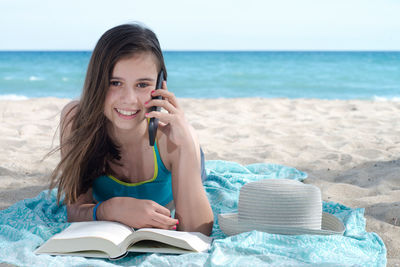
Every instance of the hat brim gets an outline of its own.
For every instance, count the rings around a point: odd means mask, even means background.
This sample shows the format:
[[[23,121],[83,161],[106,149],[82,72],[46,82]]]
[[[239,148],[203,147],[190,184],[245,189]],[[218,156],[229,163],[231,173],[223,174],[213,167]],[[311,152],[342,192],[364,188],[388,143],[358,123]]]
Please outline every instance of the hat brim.
[[[335,216],[329,213],[323,212],[322,215],[321,230],[289,227],[286,227],[274,225],[267,225],[259,224],[251,222],[245,222],[247,224],[239,223],[238,217],[238,213],[233,213],[219,214],[218,217],[219,225],[222,231],[228,236],[250,231],[255,230],[261,231],[273,234],[296,235],[303,235],[307,234],[314,235],[343,235],[345,228],[344,224]]]

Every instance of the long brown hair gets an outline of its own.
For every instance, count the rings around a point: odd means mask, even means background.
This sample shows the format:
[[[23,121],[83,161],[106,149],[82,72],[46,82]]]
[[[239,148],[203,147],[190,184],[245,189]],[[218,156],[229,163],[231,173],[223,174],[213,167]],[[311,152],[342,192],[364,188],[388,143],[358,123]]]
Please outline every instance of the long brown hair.
[[[57,201],[60,202],[61,196],[65,194],[64,204],[71,204],[75,202],[80,194],[85,193],[92,185],[94,179],[110,170],[109,162],[115,162],[120,159],[120,152],[118,147],[108,136],[106,125],[107,119],[104,114],[104,104],[114,66],[120,59],[130,57],[135,53],[151,52],[158,61],[158,70],[164,70],[166,79],[166,70],[163,55],[156,35],[148,28],[136,23],[120,25],[109,30],[103,34],[95,46],[88,67],[80,102],[74,109],[74,114],[69,121],[64,122],[60,129],[61,140],[63,140],[64,131],[67,125],[71,124],[71,131],[66,141],[60,144],[52,153],[68,146],[68,152],[63,157],[52,173],[51,177],[50,190],[58,185]]]

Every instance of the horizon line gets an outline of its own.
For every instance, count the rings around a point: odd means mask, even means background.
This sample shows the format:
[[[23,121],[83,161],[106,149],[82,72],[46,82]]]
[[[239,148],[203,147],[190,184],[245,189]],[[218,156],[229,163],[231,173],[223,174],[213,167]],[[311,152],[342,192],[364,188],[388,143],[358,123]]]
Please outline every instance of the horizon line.
[[[400,49],[396,50],[373,50],[375,49],[367,50],[358,50],[354,49],[342,50],[326,49],[328,50],[320,49],[314,49],[316,50],[308,49],[292,49],[294,50],[286,49],[282,49],[280,50],[276,49],[245,50],[247,49],[230,50],[232,49],[227,50],[221,49],[209,50],[203,49],[205,50],[199,49],[182,50],[176,49],[164,49],[163,52],[400,52]],[[25,49],[18,49],[12,50],[4,49],[0,49],[0,52],[91,52],[94,50],[69,49],[71,50],[65,49],[31,49],[33,50]]]

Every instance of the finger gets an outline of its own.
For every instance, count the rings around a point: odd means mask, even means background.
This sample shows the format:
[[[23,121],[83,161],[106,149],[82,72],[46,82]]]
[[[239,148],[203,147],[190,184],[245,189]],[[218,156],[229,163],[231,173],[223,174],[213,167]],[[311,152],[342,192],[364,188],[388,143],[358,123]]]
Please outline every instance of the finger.
[[[168,101],[176,107],[180,107],[179,106],[176,96],[172,92],[165,90],[154,90],[156,91],[152,91],[151,96],[154,97],[160,96],[164,99]]]
[[[145,107],[148,108],[150,108],[154,106],[161,107],[165,109],[168,113],[175,113],[179,110],[176,107],[171,104],[168,100],[162,99],[153,99],[145,103]]]
[[[169,124],[167,124],[163,122],[159,121],[159,126],[164,127],[168,125]]]
[[[165,82],[164,80],[162,83],[162,89],[167,90],[168,92],[167,84],[166,80]]]
[[[159,222],[152,220],[152,223],[151,224],[147,224],[140,228],[157,228],[169,230],[175,230],[177,229],[177,225],[168,225],[170,226],[161,224]]]
[[[153,219],[151,219],[148,223],[147,225],[150,225],[147,227],[152,228],[157,228],[164,229],[168,229],[169,227],[168,225],[164,225]]]
[[[177,219],[172,218],[168,216],[166,216],[160,213],[155,212],[153,218],[152,216],[152,220],[153,220],[164,226],[169,227],[177,225],[178,221]]]
[[[155,207],[155,212],[159,213],[166,216],[171,217],[170,210],[167,208],[157,203],[157,205]]]
[[[160,120],[158,121],[164,122],[162,123],[166,125],[168,124],[172,121],[173,117],[174,116],[168,113],[156,112],[158,111],[151,111],[153,112],[146,113],[145,116],[147,118],[157,118]]]
[[[169,230],[174,230],[178,227],[176,225],[172,226],[173,225],[169,225],[163,224],[155,220],[152,220],[149,227],[151,228],[155,228]]]
[[[175,95],[171,92],[166,89],[162,89],[164,90],[156,90],[152,91],[151,96],[155,97],[156,96],[161,96],[166,99],[170,102],[171,102],[171,104],[177,108],[179,107],[177,99]]]
[[[157,222],[153,221],[153,223],[151,224],[146,224],[138,228],[134,228],[133,226],[134,229],[151,228],[156,228],[170,230],[176,230],[177,228],[177,226],[176,225],[172,226],[164,226],[160,224]]]

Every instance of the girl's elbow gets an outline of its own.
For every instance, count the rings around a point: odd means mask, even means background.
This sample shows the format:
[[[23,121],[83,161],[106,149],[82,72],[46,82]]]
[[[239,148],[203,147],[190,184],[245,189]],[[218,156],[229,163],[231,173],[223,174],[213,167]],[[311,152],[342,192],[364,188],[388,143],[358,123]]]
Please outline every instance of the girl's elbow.
[[[198,227],[197,231],[205,235],[210,236],[212,232],[213,226],[214,221],[210,221],[205,223],[204,224],[199,227]]]
[[[213,214],[212,214],[209,219],[205,221],[202,225],[198,226],[196,230],[199,232],[203,233],[205,235],[210,236],[212,232],[214,221],[214,219]]]

